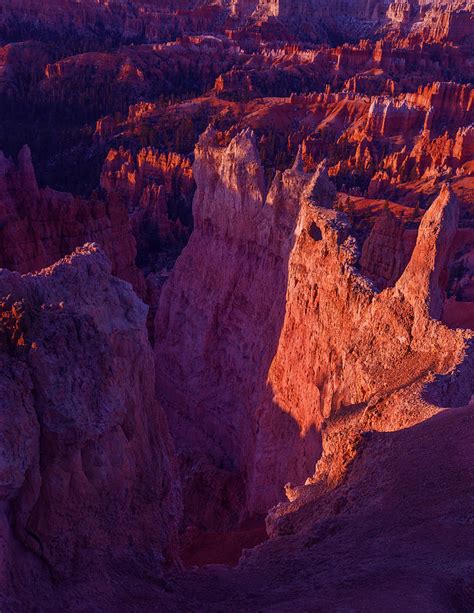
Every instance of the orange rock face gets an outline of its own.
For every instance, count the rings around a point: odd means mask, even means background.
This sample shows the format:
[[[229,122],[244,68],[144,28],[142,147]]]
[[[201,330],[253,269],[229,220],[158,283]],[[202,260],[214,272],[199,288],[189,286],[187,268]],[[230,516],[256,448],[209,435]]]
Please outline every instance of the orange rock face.
[[[403,252],[403,226],[392,216],[374,226],[374,235],[382,236],[383,251],[372,238],[366,246],[360,266],[378,274],[388,286],[397,280],[396,289],[378,295],[356,270],[357,249],[344,216],[331,209],[329,181],[320,167],[314,175],[304,173],[297,159],[294,168],[276,176],[267,193],[253,135],[240,133],[225,149],[216,148],[211,132],[201,139],[197,149],[194,171],[198,187],[194,201],[195,231],[162,292],[156,322],[157,392],[167,410],[175,438],[180,441],[186,474],[201,479],[199,465],[189,465],[189,452],[195,459],[205,452],[216,465],[229,465],[229,478],[239,477],[246,486],[239,512],[243,515],[262,512],[277,499],[287,476],[301,482],[321,452],[321,423],[345,406],[357,405],[381,393],[399,367],[403,354],[408,362],[429,360],[431,367],[442,371],[454,345],[446,331],[436,323],[429,333],[427,315],[441,320],[452,245],[456,233],[459,204],[447,187],[432,206],[422,224],[413,254]],[[434,241],[430,236],[423,242],[423,227],[438,223],[443,234]],[[422,344],[451,347],[445,359],[436,348],[436,361]],[[363,354],[375,350],[377,361],[364,363]],[[187,382],[176,394],[175,378]],[[392,239],[391,253],[387,251],[386,232]],[[204,521],[193,510],[190,520]],[[386,265],[377,260],[378,252],[386,257]],[[205,512],[204,500],[193,508]],[[282,431],[288,444],[281,448]],[[237,263],[224,268],[222,262]]]

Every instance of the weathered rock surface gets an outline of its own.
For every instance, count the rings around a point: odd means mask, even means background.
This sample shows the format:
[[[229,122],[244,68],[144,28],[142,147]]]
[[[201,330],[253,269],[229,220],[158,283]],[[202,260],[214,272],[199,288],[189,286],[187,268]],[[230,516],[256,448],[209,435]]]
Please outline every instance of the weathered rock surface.
[[[193,207],[195,229],[161,293],[155,331],[157,380],[157,393],[167,411],[181,458],[185,490],[197,497],[200,490],[196,487],[212,470],[221,476],[211,479],[223,485],[213,491],[214,500],[206,495],[189,510],[188,521],[206,525],[209,508],[213,509],[212,526],[236,523],[246,506],[244,475],[250,474],[255,442],[255,417],[257,400],[265,391],[266,375],[278,337],[284,306],[286,280],[285,262],[291,247],[294,209],[297,205],[290,178],[287,186],[278,182],[266,198],[264,179],[254,137],[248,132],[241,133],[224,149],[218,148],[213,131],[207,131],[198,144],[193,170],[197,186]],[[183,381],[178,390],[175,382]]]
[[[446,189],[427,213],[420,227],[417,244],[407,267],[394,288],[377,294],[354,268],[356,257],[354,241],[339,214],[313,206],[303,206],[298,221],[295,246],[290,257],[285,319],[269,375],[276,403],[296,421],[304,432],[311,422],[321,432],[323,420],[367,403],[372,405],[390,393],[426,376],[426,372],[444,373],[454,370],[466,350],[463,333],[452,332],[430,317],[440,319],[444,297],[445,277],[450,262],[451,248],[457,228],[458,202]],[[468,373],[459,381],[453,376],[452,388],[445,386],[444,406],[458,406],[469,401],[471,392]],[[335,458],[331,456],[328,470],[336,470]],[[320,231],[320,241],[313,239],[315,225]],[[260,432],[265,433],[269,430],[261,427]]]
[[[412,252],[407,253],[404,242],[404,223],[387,209],[376,221],[368,237],[364,242],[359,264],[363,274],[374,281],[378,287],[383,288],[394,285],[403,271]]]
[[[119,40],[130,42],[137,41],[155,42],[186,33],[196,33],[212,30],[221,14],[219,3],[207,2],[202,3],[198,0],[161,0],[157,1],[137,0],[127,3],[113,0],[109,2],[89,0],[81,0],[73,5],[63,0],[54,0],[45,6],[38,0],[11,0],[8,9],[0,14],[0,32],[5,33],[24,31],[42,35],[46,40],[57,39],[69,45],[84,43],[95,44],[105,38],[108,43]],[[75,36],[66,36],[72,32]]]
[[[314,40],[343,38],[350,39],[368,37],[384,30],[394,35],[418,35],[428,42],[436,42],[449,41],[453,43],[466,42],[472,43],[472,0],[458,0],[454,1],[440,0],[433,2],[421,0],[358,0],[348,3],[343,0],[329,4],[323,0],[231,0],[231,12],[242,21],[249,20],[262,26],[262,21],[266,26],[261,30],[273,30],[268,25],[277,21],[289,27],[288,37],[297,32],[296,28],[300,28],[298,34],[301,39],[307,38]],[[273,31],[279,33],[278,29],[274,27]]]
[[[145,328],[146,308],[127,284],[111,275],[111,268],[103,251],[92,243],[37,274],[24,276],[5,270],[0,270],[0,390],[1,523],[0,538],[0,601],[3,610],[25,611],[51,597],[54,583],[77,579],[100,593],[113,589],[113,575],[147,565],[158,571],[176,562],[176,533],[180,510],[179,489],[175,472],[175,460],[164,414],[155,400],[153,362]],[[72,591],[68,597],[78,606]]]

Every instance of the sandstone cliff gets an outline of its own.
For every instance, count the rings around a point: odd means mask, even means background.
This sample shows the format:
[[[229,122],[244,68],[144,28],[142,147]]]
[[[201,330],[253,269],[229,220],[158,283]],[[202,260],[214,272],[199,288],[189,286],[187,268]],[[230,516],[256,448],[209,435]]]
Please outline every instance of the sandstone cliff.
[[[474,180],[473,0],[10,0],[0,6],[0,142],[9,156],[28,141],[34,153],[36,173],[26,147],[15,162],[0,154],[0,607],[8,611],[367,611],[474,611],[472,503],[473,496]],[[83,199],[39,185],[92,196]],[[147,301],[147,311],[125,279]],[[178,452],[173,452],[167,421]]]
[[[198,144],[193,171],[197,186],[193,207],[195,229],[162,291],[155,327],[157,383],[157,393],[167,411],[180,455],[186,494],[188,520],[207,527],[236,523],[246,506],[245,477],[250,470],[255,440],[255,415],[257,399],[265,390],[266,375],[278,336],[284,305],[285,265],[291,245],[296,200],[289,186],[276,185],[267,201],[264,177],[253,134],[245,132],[235,137],[225,150],[218,147],[212,130],[208,130]],[[178,389],[176,380],[183,381]]]
[[[195,230],[162,291],[156,322],[157,392],[167,410],[178,447],[186,493],[193,492],[193,504],[187,507],[188,521],[203,525],[224,520],[218,515],[209,517],[208,492],[198,505],[196,483],[212,482],[212,471],[218,472],[222,490],[215,492],[214,513],[219,505],[226,521],[235,521],[247,515],[262,512],[279,497],[286,476],[302,483],[321,452],[321,429],[325,419],[426,377],[426,372],[444,373],[453,368],[464,350],[463,334],[451,332],[432,318],[441,319],[459,204],[447,187],[425,216],[411,261],[395,287],[379,294],[355,268],[359,254],[346,217],[331,208],[332,196],[324,165],[312,173],[304,173],[300,155],[293,168],[277,175],[267,189],[253,135],[247,131],[236,136],[225,149],[216,145],[213,131],[208,131],[197,146],[194,170],[197,188],[194,204]],[[469,396],[468,382],[454,382],[450,403]],[[402,261],[386,275],[398,278]],[[233,516],[227,511],[237,501]]]

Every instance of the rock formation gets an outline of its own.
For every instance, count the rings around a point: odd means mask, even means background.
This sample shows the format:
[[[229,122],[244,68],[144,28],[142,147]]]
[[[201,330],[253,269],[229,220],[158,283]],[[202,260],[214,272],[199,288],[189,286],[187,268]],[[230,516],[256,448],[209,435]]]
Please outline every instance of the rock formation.
[[[0,90],[4,102],[9,99],[14,100],[21,100],[23,94],[35,79],[39,79],[42,71],[49,60],[50,54],[45,44],[33,41],[16,42],[0,47]]]
[[[443,191],[423,221],[413,255],[394,292],[375,293],[353,267],[356,259],[353,240],[338,213],[303,203],[296,229],[296,242],[290,257],[285,319],[268,379],[273,391],[275,403],[298,423],[303,435],[313,424],[320,432],[323,420],[366,402],[374,403],[380,397],[422,375],[426,368],[438,373],[454,369],[465,349],[462,334],[455,335],[428,317],[440,319],[451,245],[454,239],[457,224],[458,204],[453,195]],[[446,389],[444,402],[461,404],[469,401],[471,394],[468,374],[460,384],[454,379],[451,399]],[[259,432],[268,440],[269,429],[261,426],[265,413],[260,422]],[[315,227],[319,229],[319,240],[315,240]],[[374,362],[370,358],[371,351],[378,357]],[[270,466],[274,461],[269,453],[267,461]],[[267,410],[267,420],[271,420],[271,411]],[[278,456],[276,442],[273,455]],[[255,495],[260,496],[258,484]]]
[[[314,42],[344,38],[350,40],[375,35],[384,31],[400,36],[417,36],[428,42],[442,42],[472,44],[472,0],[439,0],[429,3],[424,0],[358,0],[351,2],[339,0],[330,5],[324,0],[202,0],[191,0],[184,2],[134,0],[126,4],[119,2],[97,2],[82,0],[73,6],[64,4],[61,0],[55,0],[45,7],[37,0],[11,0],[9,10],[0,15],[0,32],[11,36],[19,31],[38,34],[44,39],[53,37],[62,43],[74,47],[85,45],[96,46],[105,35],[108,45],[118,40],[124,42],[159,42],[176,36],[222,30],[223,24],[230,25],[235,29],[249,27],[258,29],[266,36],[294,39],[296,34],[303,40],[308,39]],[[67,38],[64,31],[74,32],[74,36]]]
[[[164,247],[181,246],[187,241],[192,223],[191,205],[195,187],[190,162],[186,157],[173,153],[164,154],[150,147],[139,150],[136,156],[123,148],[110,150],[102,168],[101,177],[101,186],[111,198],[117,197],[122,200],[130,213],[132,226],[137,242],[139,260],[143,262],[149,260],[157,250]]]
[[[113,273],[132,283],[139,293],[144,293],[144,284],[142,276],[135,264],[136,247],[124,205],[117,199],[111,198],[104,202],[97,199],[87,200],[74,197],[70,194],[57,192],[48,188],[40,189],[37,183],[29,149],[26,145],[20,152],[17,166],[0,152],[0,266],[23,273],[36,271],[51,264],[85,242],[94,241],[100,243],[111,260]]]
[[[470,466],[474,452],[471,433],[473,406],[445,410],[415,426],[391,432],[389,425],[379,429],[372,426],[373,412],[366,411],[368,432],[353,442],[340,435],[346,423],[343,416],[333,422],[332,439],[334,446],[345,449],[353,459],[338,487],[326,490],[305,505],[293,525],[290,514],[279,526],[284,534],[283,538],[275,538],[247,553],[238,569],[232,573],[216,569],[208,580],[213,584],[212,597],[207,599],[203,581],[196,589],[203,599],[203,607],[219,605],[223,608],[230,603],[234,609],[263,608],[274,609],[327,610],[348,608],[390,610],[468,610],[473,604],[473,587],[469,553],[474,545],[467,509],[474,487]],[[389,419],[393,409],[388,403],[383,409]],[[409,392],[405,402],[410,403]]]
[[[388,286],[393,286],[400,276],[408,262],[411,252],[406,253],[404,242],[404,222],[396,216],[387,208],[375,223],[368,237],[364,242],[359,264],[363,274],[374,281],[379,288],[384,288]]]
[[[174,95],[195,94],[209,88],[220,72],[228,70],[238,59],[238,49],[224,38],[204,37],[187,37],[177,41],[160,44],[128,47],[121,51],[94,51],[69,56],[44,66],[44,74],[38,85],[38,97],[40,102],[64,110],[69,108],[78,113],[84,113],[83,98],[87,98],[88,111],[93,110],[99,114],[126,110],[130,104],[142,99],[155,98]],[[81,91],[81,97],[76,96]]]
[[[155,400],[152,358],[145,327],[146,308],[127,284],[111,275],[111,267],[102,249],[90,243],[40,273],[24,276],[5,270],[0,271],[1,320],[0,361],[2,365],[0,383],[2,449],[1,482],[2,516],[0,538],[0,602],[4,610],[25,610],[47,597],[53,581],[75,578],[105,587],[122,564],[130,567],[151,563],[161,569],[176,561],[176,535],[180,506],[173,451],[163,413]]]
[[[444,190],[423,221],[417,246],[395,289],[377,294],[356,270],[357,250],[344,216],[331,209],[320,168],[314,175],[303,172],[299,157],[292,169],[277,175],[267,192],[253,134],[241,133],[224,149],[216,147],[214,134],[208,131],[197,146],[194,170],[197,186],[194,204],[195,230],[162,291],[156,322],[157,393],[169,415],[171,428],[178,443],[184,482],[197,496],[195,483],[212,464],[246,486],[239,505],[240,516],[262,512],[279,497],[285,474],[300,482],[320,454],[320,434],[323,421],[343,409],[382,395],[395,384],[400,387],[405,379],[421,377],[426,368],[443,373],[453,356],[462,353],[462,339],[428,318],[441,319],[449,266],[450,246],[456,234],[458,203],[448,189]],[[194,504],[188,520],[204,523],[206,504]],[[393,283],[403,270],[401,261],[381,274]],[[441,234],[436,240],[423,229],[439,226]],[[373,351],[377,357],[375,361],[362,358]],[[176,380],[185,383],[177,393]],[[391,233],[400,241],[400,230]]]
[[[177,436],[185,489],[206,496],[188,510],[188,519],[199,526],[235,523],[245,508],[244,475],[250,473],[254,443],[257,398],[265,391],[265,378],[277,338],[283,309],[286,273],[285,266],[292,240],[292,225],[294,221],[295,195],[287,201],[288,187],[277,183],[266,198],[264,178],[254,138],[248,131],[236,136],[225,149],[218,148],[212,130],[208,130],[198,144],[193,171],[197,186],[193,207],[195,229],[161,294],[155,329],[157,381],[157,393],[168,413],[172,430]],[[219,485],[210,496],[206,489],[196,487],[211,471],[217,474],[211,480]],[[175,382],[177,376],[183,383],[178,391]],[[207,517],[212,509],[215,516]]]
[[[121,39],[125,41],[158,42],[175,35],[212,30],[221,14],[218,3],[195,0],[163,1],[135,0],[128,3],[112,0],[111,2],[88,0],[81,0],[75,5],[71,5],[61,0],[54,0],[46,5],[36,0],[13,0],[8,9],[0,14],[0,33],[9,33],[22,31],[39,33],[43,38],[55,39],[69,46],[78,46],[86,44],[95,45],[105,37],[109,43]],[[74,36],[67,36],[65,32],[73,32]]]

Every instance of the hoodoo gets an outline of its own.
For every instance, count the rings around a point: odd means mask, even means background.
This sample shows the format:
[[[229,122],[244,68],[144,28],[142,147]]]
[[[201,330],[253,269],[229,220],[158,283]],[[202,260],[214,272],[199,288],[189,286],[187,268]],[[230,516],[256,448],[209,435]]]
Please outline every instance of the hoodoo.
[[[141,274],[135,264],[136,246],[125,208],[117,198],[111,198],[105,202],[97,199],[90,200],[74,197],[70,194],[39,188],[32,162],[30,149],[26,145],[19,153],[17,166],[0,152],[0,266],[23,273],[38,271],[90,240],[99,242],[110,257],[113,273],[132,283],[138,292],[143,292],[144,282]]]

